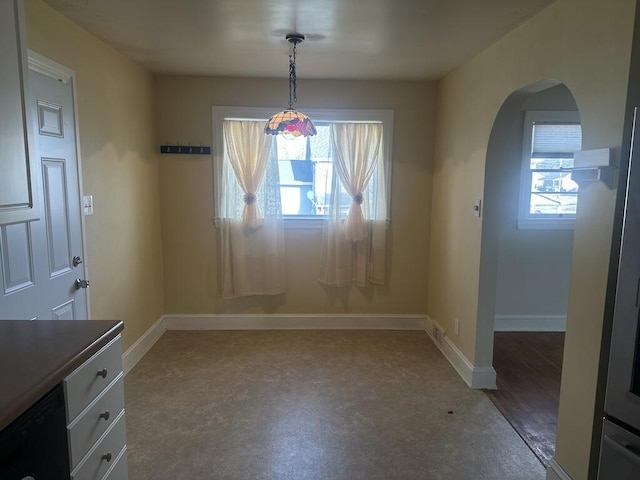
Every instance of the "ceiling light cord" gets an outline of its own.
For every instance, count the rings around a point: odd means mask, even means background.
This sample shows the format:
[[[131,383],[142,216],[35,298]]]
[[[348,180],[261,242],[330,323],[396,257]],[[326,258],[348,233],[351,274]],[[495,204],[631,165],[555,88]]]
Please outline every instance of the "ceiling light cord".
[[[292,52],[289,56],[289,73],[290,77],[289,88],[289,108],[292,109],[294,104],[297,102],[297,87],[296,64],[296,50],[297,44],[293,42]]]

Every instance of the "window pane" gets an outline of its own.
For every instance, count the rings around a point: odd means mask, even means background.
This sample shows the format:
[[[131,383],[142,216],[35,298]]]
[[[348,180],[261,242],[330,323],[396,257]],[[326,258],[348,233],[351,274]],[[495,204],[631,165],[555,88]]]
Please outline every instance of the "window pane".
[[[283,214],[288,215],[308,216],[327,215],[332,182],[331,133],[330,125],[316,125],[317,135],[310,137],[299,137],[291,139],[276,136],[277,151]]]
[[[316,124],[317,135],[310,137],[311,160],[316,161],[327,161],[332,157],[331,150],[330,125],[320,125]]]
[[[536,157],[532,157],[530,163],[530,167],[532,170],[537,169],[562,169],[573,168],[574,164],[574,158],[554,158]]]
[[[282,136],[276,136],[277,154],[279,160],[300,160],[306,158],[307,141],[305,137],[286,138]]]
[[[280,177],[280,184],[282,207],[283,214],[288,215],[316,215],[316,210],[313,203],[313,181],[314,177],[313,168],[313,162],[305,160],[279,160],[278,165]]]
[[[274,152],[278,156],[279,182],[283,214],[293,216],[323,216],[329,214],[329,207],[333,194],[339,198],[339,210],[342,217],[346,218],[352,201],[351,197],[339,181],[336,192],[332,193],[334,175],[331,124],[315,124],[317,135],[309,137],[299,137],[292,139],[288,139],[276,136]],[[364,194],[364,202],[362,207],[367,218],[375,211],[375,204],[377,185],[377,174],[374,173]]]
[[[330,199],[330,194],[332,182],[333,169],[331,161],[318,161],[314,163],[315,170],[314,189],[314,203],[317,215],[324,215],[328,214],[328,210]]]
[[[531,189],[531,193],[542,192],[573,192],[577,193],[578,189],[578,185],[572,180],[569,172],[536,172],[532,172]]]
[[[536,218],[553,219],[572,218],[575,214],[579,187],[571,178],[571,171],[574,167],[574,153],[580,150],[582,145],[582,130],[576,112],[527,112],[525,119],[525,140],[530,141],[525,147],[524,161],[521,186],[522,192],[518,219],[525,221]]]
[[[552,214],[556,215],[560,214],[575,215],[577,203],[577,194],[569,193],[553,193],[545,194],[532,192],[530,204],[530,214]]]
[[[281,191],[282,213],[285,215],[315,215],[315,209],[310,200],[311,185],[298,185],[296,186],[281,186]]]

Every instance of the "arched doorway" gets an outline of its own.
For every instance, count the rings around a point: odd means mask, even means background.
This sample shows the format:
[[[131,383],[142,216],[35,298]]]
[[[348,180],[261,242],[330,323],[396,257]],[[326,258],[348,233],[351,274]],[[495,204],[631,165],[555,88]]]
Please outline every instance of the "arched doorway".
[[[493,125],[487,151],[485,170],[484,198],[476,354],[476,363],[493,365],[497,375],[498,393],[492,398],[519,404],[498,406],[545,465],[554,454],[563,341],[566,322],[574,231],[565,224],[548,224],[541,228],[533,227],[522,220],[522,169],[528,168],[523,160],[523,145],[528,145],[525,130],[525,115],[537,112],[543,116],[547,112],[574,112],[579,123],[578,108],[572,94],[563,83],[553,80],[546,80],[516,91],[507,98],[500,110]],[[541,395],[528,405],[526,395]],[[508,365],[513,370],[501,369],[498,360]],[[529,412],[531,418],[514,418]],[[507,388],[518,390],[504,395]],[[526,369],[518,371],[519,366],[524,365]]]

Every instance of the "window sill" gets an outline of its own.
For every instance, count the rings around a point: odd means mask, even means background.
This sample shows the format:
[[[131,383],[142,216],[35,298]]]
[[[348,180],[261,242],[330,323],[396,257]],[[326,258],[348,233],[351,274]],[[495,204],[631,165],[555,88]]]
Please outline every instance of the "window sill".
[[[525,218],[527,219],[519,218],[517,224],[518,230],[573,230],[575,227],[575,218],[543,218],[539,219]]]
[[[284,228],[287,230],[321,230],[323,226],[323,222],[328,217],[284,217]],[[214,224],[215,228],[220,228],[221,224],[221,219],[218,217],[212,219]],[[387,219],[386,224],[387,228],[389,227],[390,219]]]
[[[318,230],[322,230],[322,223],[325,218],[323,217],[314,218],[312,217],[284,217],[284,229],[295,229]],[[215,228],[220,228],[221,224],[221,218],[217,217],[212,219],[214,224]]]

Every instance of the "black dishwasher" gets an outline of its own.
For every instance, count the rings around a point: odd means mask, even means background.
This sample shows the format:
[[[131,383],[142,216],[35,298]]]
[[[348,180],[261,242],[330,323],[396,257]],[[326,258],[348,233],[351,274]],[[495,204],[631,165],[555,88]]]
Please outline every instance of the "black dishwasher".
[[[61,386],[57,386],[37,402],[7,427],[0,432],[0,480],[55,480],[68,479],[70,475],[69,459],[67,443],[65,407],[63,390]]]

